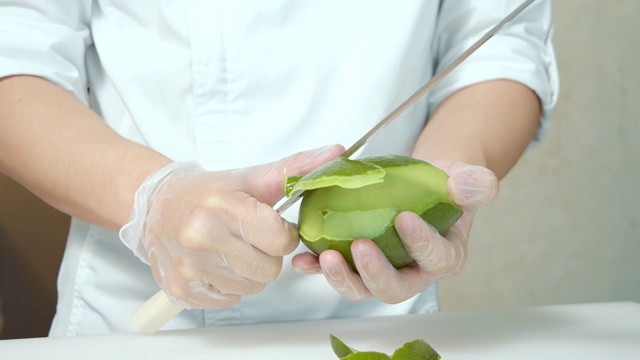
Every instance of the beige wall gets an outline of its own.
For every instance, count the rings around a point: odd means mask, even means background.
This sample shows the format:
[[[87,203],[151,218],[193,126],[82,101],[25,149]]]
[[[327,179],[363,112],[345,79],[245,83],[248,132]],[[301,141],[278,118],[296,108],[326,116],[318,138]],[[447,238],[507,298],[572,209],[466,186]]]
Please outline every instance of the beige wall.
[[[559,64],[561,87],[560,99],[550,134],[540,146],[526,155],[502,184],[500,197],[495,203],[479,211],[471,239],[469,261],[463,274],[441,282],[442,308],[446,310],[510,307],[543,304],[625,300],[640,301],[640,21],[640,0],[555,0],[554,5],[555,31],[554,41]]]

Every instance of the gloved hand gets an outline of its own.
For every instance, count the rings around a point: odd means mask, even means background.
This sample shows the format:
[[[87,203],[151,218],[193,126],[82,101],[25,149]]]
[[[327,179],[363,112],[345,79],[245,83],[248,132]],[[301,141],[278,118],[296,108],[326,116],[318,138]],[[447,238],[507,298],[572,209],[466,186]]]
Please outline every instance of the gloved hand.
[[[206,171],[197,163],[172,163],[147,178],[137,191],[130,222],[120,230],[121,240],[142,260],[150,264],[155,279],[171,300],[187,308],[218,308],[231,306],[237,303],[242,295],[260,292],[265,284],[275,279],[281,270],[282,258],[296,249],[299,240],[296,227],[280,217],[272,207],[284,195],[284,180],[287,176],[305,174],[345,152],[341,145],[303,152],[273,163],[244,169],[225,171]]]
[[[441,168],[449,175],[448,189],[454,201],[463,207],[463,215],[443,237],[436,230],[414,213],[410,212],[400,213],[395,220],[395,226],[402,240],[415,262],[400,269],[395,269],[387,260],[375,243],[368,239],[359,239],[353,242],[351,248],[358,274],[352,270],[340,253],[332,250],[325,251],[318,257],[310,253],[297,254],[292,260],[293,267],[301,273],[310,274],[323,273],[330,284],[345,297],[355,301],[363,301],[375,297],[386,303],[399,303],[412,297],[442,278],[459,273],[463,268],[466,261],[468,239],[476,208],[489,204],[498,194],[498,179],[489,169],[460,162],[436,161],[431,163]]]

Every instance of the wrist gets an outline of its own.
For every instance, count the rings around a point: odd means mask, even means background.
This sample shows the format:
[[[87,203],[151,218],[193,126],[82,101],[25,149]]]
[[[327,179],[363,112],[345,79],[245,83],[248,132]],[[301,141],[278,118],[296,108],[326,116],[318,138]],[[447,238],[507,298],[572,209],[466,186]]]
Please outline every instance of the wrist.
[[[158,195],[165,185],[172,183],[179,182],[179,179],[185,175],[189,176],[195,173],[205,171],[199,163],[194,161],[187,162],[171,162],[148,176],[144,180],[135,192],[134,198],[127,223],[119,229],[119,235],[122,242],[143,262],[149,264],[148,255],[144,246],[144,231],[148,213]]]

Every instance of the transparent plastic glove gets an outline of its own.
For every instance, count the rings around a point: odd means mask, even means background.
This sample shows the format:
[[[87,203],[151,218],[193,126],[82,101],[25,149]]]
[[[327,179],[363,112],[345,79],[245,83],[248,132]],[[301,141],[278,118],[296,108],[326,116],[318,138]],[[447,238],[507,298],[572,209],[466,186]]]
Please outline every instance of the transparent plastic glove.
[[[459,273],[466,263],[468,238],[476,209],[489,203],[498,195],[498,179],[489,169],[460,162],[432,162],[449,174],[448,189],[455,202],[463,207],[464,213],[445,235],[441,236],[436,230],[414,213],[404,211],[395,218],[395,226],[402,240],[415,262],[400,269],[395,269],[386,259],[375,243],[368,239],[359,239],[353,242],[351,249],[358,273],[353,272],[339,252],[331,250],[325,251],[318,257],[310,253],[298,254],[292,259],[293,267],[299,272],[309,274],[323,273],[330,284],[345,297],[355,301],[363,301],[375,297],[387,303],[399,303],[412,297],[442,278]]]
[[[150,264],[155,279],[171,300],[187,308],[218,308],[231,306],[238,302],[242,295],[258,293],[269,282],[275,279],[281,270],[282,258],[296,248],[299,240],[296,228],[281,217],[272,207],[283,195],[285,177],[292,175],[305,174],[341,154],[344,150],[340,145],[327,148],[299,153],[274,163],[244,169],[225,171],[206,171],[197,163],[173,163],[147,178],[138,190],[130,222],[121,229],[121,239],[142,260]]]

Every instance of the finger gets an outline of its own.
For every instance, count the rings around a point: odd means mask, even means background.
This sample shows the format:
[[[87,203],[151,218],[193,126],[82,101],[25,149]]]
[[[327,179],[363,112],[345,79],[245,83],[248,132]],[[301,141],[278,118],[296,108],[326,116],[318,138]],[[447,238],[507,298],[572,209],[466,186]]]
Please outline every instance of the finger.
[[[238,218],[238,230],[236,235],[249,244],[270,256],[281,257],[289,254],[295,250],[299,243],[299,239],[298,232],[295,226],[284,219],[271,207],[247,195],[242,202],[242,208]]]
[[[423,269],[415,262],[403,267],[399,269],[395,269],[387,260],[384,255],[372,241],[368,240],[358,240],[358,243],[351,247],[357,267],[362,280],[366,287],[370,290],[372,294],[385,303],[396,304],[406,300],[416,295],[443,277],[442,275],[429,273]]]
[[[365,285],[360,277],[354,273],[350,266],[341,254],[333,250],[326,250],[320,254],[319,261],[322,271],[330,285],[345,297],[353,301],[364,301],[370,299],[373,295]]]
[[[413,290],[416,286],[415,281],[410,281],[391,265],[377,245],[373,241],[366,239],[360,239],[353,242],[351,249],[355,264],[361,279],[366,288],[376,297],[385,303],[394,304],[403,301],[417,293]]]
[[[322,269],[318,257],[314,254],[307,252],[303,253],[297,254],[292,258],[292,266],[298,273],[310,275],[322,273]]]
[[[182,246],[177,252],[185,252],[184,260],[190,262],[183,277],[189,280],[200,278],[197,273],[191,278],[187,272],[189,267],[207,273],[226,271],[237,275],[237,279],[245,279],[264,284],[275,279],[279,275],[282,264],[282,258],[267,253],[265,247],[259,244],[269,244],[269,239],[275,246],[294,249],[297,245],[297,234],[295,230],[287,230],[283,224],[284,220],[270,208],[238,190],[235,196],[226,196],[225,200],[230,204],[239,204],[223,211],[206,208],[199,208],[192,211],[188,220],[179,233],[178,243]],[[243,205],[252,210],[263,209],[272,217],[266,226],[259,222],[267,221],[262,214],[243,209]],[[176,262],[181,258],[176,257],[171,267],[179,269],[184,265]],[[223,289],[219,283],[212,284],[220,289]],[[269,234],[274,234],[272,238]]]
[[[187,299],[176,299],[178,303],[188,308],[225,308],[233,306],[239,302],[241,297],[240,295],[224,294],[219,290],[210,284],[199,281],[193,281],[188,283],[189,294]]]
[[[287,177],[292,176],[301,176],[321,166],[344,153],[345,149],[340,145],[335,145],[297,153],[273,163],[254,167],[249,169],[249,173],[244,177],[247,181],[247,192],[261,201],[272,206],[284,196],[284,182]]]
[[[223,294],[217,289],[207,282],[206,284],[199,281],[194,281],[180,276],[180,272],[175,272],[173,268],[169,272],[159,264],[157,254],[151,251],[150,261],[152,272],[157,282],[171,301],[186,308],[222,308],[235,305],[240,299],[240,295],[228,294]]]
[[[223,251],[197,255],[197,262],[192,266],[186,266],[176,267],[181,270],[180,275],[185,279],[202,282],[217,289],[223,294],[229,294],[246,295],[261,292],[267,282],[273,281],[279,274],[283,259],[271,257],[256,251],[251,252],[241,248],[232,247]]]
[[[495,199],[499,190],[499,181],[495,174],[490,170],[482,166],[472,165],[461,162],[434,162],[434,165],[441,167],[449,175],[448,184],[448,190],[454,201],[456,203],[464,207],[479,207],[487,205]]]
[[[231,261],[227,259],[225,253],[197,253],[187,258],[179,257],[173,259],[171,269],[171,276],[165,276],[165,285],[167,292],[183,301],[193,302],[193,306],[212,307],[217,307],[224,304],[228,305],[234,299],[234,295],[245,295],[259,293],[264,287],[265,283],[240,276],[236,271],[232,269]],[[261,274],[258,270],[255,274]],[[245,252],[243,258],[247,257]]]
[[[474,210],[467,210],[458,222],[452,226],[446,234],[446,238],[440,235],[437,230],[427,223],[414,213],[410,212],[403,212],[396,217],[395,226],[398,233],[410,255],[422,269],[431,274],[453,274],[461,271],[466,261],[467,241]]]

